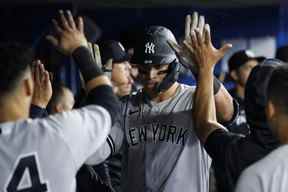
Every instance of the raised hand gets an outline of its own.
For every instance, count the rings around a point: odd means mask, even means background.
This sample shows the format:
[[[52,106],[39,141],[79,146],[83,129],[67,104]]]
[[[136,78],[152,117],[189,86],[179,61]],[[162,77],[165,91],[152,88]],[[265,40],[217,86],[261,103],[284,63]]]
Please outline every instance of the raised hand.
[[[195,11],[191,17],[191,15],[187,15],[185,21],[185,41],[191,41],[191,36],[193,31],[197,29],[199,29],[200,33],[203,34],[204,30],[205,21],[205,17],[201,15],[199,16],[200,15],[196,12]]]
[[[97,65],[101,68],[102,68],[102,64],[100,52],[99,47],[97,44],[92,43],[88,42],[88,49],[90,50],[91,54]]]
[[[34,91],[32,99],[32,104],[42,108],[46,108],[47,105],[51,98],[52,94],[52,88],[50,79],[48,71],[46,71],[43,64],[39,60],[34,62],[33,63],[33,71],[32,71],[34,83]]]
[[[213,70],[215,65],[225,54],[232,46],[231,44],[226,44],[219,49],[217,49],[213,46],[211,38],[210,28],[209,24],[205,24],[204,29],[199,28],[193,29],[195,30],[190,31],[190,37],[188,37],[192,40],[186,40],[185,39],[184,44],[189,51],[191,56],[195,62],[198,68],[198,70],[205,69],[211,69]]]
[[[59,21],[58,21],[54,19],[52,20],[56,34],[55,36],[49,35],[45,38],[48,40],[61,52],[64,54],[69,55],[73,53],[73,51],[79,47],[83,46],[87,47],[87,41],[84,34],[84,28],[83,19],[80,17],[78,18],[76,24],[75,22],[72,15],[70,11],[66,11],[66,15],[62,10],[59,11],[60,17]]]
[[[173,48],[177,55],[179,59],[181,64],[185,67],[191,70],[193,74],[197,74],[197,65],[195,65],[195,60],[191,54],[189,50],[188,51],[185,45],[184,46],[184,41],[190,42],[191,42],[191,36],[193,31],[198,28],[201,33],[203,33],[204,30],[205,20],[204,16],[198,16],[200,15],[196,12],[195,11],[191,17],[191,15],[187,15],[185,21],[185,37],[183,42],[181,42],[179,46],[176,42],[168,42],[171,47]]]

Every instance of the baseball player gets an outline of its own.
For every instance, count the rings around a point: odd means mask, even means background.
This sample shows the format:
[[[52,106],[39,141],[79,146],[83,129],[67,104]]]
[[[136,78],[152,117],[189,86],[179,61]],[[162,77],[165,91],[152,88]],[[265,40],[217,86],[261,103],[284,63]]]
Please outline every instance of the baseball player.
[[[228,61],[229,69],[229,75],[232,79],[235,84],[235,87],[229,91],[229,92],[234,99],[236,99],[239,105],[239,115],[236,122],[235,121],[234,125],[229,128],[230,131],[234,133],[239,133],[244,135],[248,135],[250,131],[247,122],[245,111],[244,101],[245,91],[245,86],[252,69],[264,60],[265,60],[265,57],[255,57],[253,52],[249,50],[241,50],[236,52],[230,57]]]
[[[209,170],[211,160],[201,144],[194,131],[192,116],[194,88],[186,85],[177,83],[178,72],[180,63],[174,51],[168,43],[176,44],[175,38],[171,31],[165,27],[159,26],[152,26],[147,28],[144,33],[143,39],[139,39],[138,44],[135,48],[131,63],[138,64],[139,76],[144,88],[136,95],[132,97],[127,116],[126,140],[128,141],[125,171],[126,177],[124,185],[124,191],[132,192],[174,192],[178,191],[201,192],[208,192]],[[216,101],[217,113],[218,117],[223,121],[228,121],[232,119],[234,110],[232,98],[221,84],[215,80],[216,85],[214,95]],[[187,16],[186,25],[187,38],[192,29],[197,28],[202,31],[204,27],[204,17],[194,14],[192,21],[191,16]],[[220,51],[215,49],[215,54]]]
[[[27,119],[33,93],[33,84],[30,66],[32,62],[32,58],[27,49],[17,45],[2,45],[0,49],[1,68],[0,85],[1,118],[0,119],[0,190],[5,192],[28,191],[42,192],[47,191],[75,191],[75,176],[77,171],[83,163],[94,164],[101,162],[103,160],[100,148],[106,139],[118,110],[118,102],[113,94],[109,79],[103,75],[102,71],[97,66],[94,62],[88,49],[86,48],[87,42],[83,32],[83,22],[81,18],[75,23],[73,17],[69,11],[65,14],[60,10],[60,22],[54,20],[54,25],[57,32],[57,36],[49,36],[47,37],[59,50],[68,55],[71,54],[78,64],[86,83],[86,89],[89,95],[89,101],[90,105],[81,109],[50,116],[46,118],[33,120]],[[43,73],[47,81],[49,77],[48,73]]]
[[[288,80],[288,66],[280,66],[273,71],[268,85],[267,92],[268,101],[266,107],[266,115],[270,126],[279,139],[282,145],[276,149],[267,156],[261,160],[251,166],[244,171],[239,180],[236,189],[237,192],[282,192],[287,191],[288,187],[288,179],[287,175],[288,169],[287,157],[288,149],[287,145],[288,139],[287,129],[288,123],[288,104],[287,100]]]
[[[112,40],[109,40],[102,42],[99,47],[101,58],[102,63],[103,67],[103,71],[105,71],[107,75],[111,77],[111,81],[114,89],[114,92],[119,98],[129,95],[131,92],[133,81],[130,75],[131,66],[130,65],[129,60],[129,56],[126,52],[123,46],[119,41]]]
[[[93,191],[97,190],[110,191],[120,191],[122,160],[122,154],[120,148],[122,144],[123,138],[123,114],[119,113],[116,121],[112,127],[107,141],[103,147],[103,153],[110,157],[102,164],[96,166],[90,167],[89,171],[82,169],[78,175],[77,179],[79,190],[81,192]],[[92,47],[91,52],[94,52],[95,60],[97,60],[98,56],[102,64],[102,68],[105,73],[111,80],[112,85],[114,93],[118,97],[121,102],[122,108],[125,109],[127,99],[131,91],[133,81],[130,75],[130,71],[131,67],[128,61],[129,57],[121,43],[117,41],[111,40],[100,43],[99,50],[96,44],[89,46]],[[87,179],[87,176],[91,176],[90,172],[96,172],[99,179],[97,183],[95,177],[90,177],[94,182],[89,183],[89,179]],[[100,179],[105,185],[99,183]],[[107,189],[103,189],[104,186]]]
[[[208,24],[205,28],[204,36],[196,30],[191,35],[192,42],[188,44],[189,52],[196,62],[200,72],[198,75],[197,88],[195,96],[194,111],[193,116],[195,120],[195,131],[202,142],[209,155],[213,160],[215,169],[218,174],[216,178],[218,183],[218,191],[234,191],[236,182],[242,171],[250,165],[262,158],[279,146],[279,142],[271,130],[267,122],[267,118],[265,114],[265,109],[267,106],[267,85],[274,69],[284,64],[280,61],[275,59],[267,59],[260,64],[253,68],[246,85],[245,94],[245,111],[247,115],[247,121],[251,129],[251,133],[245,137],[238,134],[229,133],[225,127],[217,122],[214,104],[213,91],[213,70],[216,63],[225,53],[225,52],[231,45],[227,44],[219,54],[215,54],[215,49],[211,43],[210,28]]]

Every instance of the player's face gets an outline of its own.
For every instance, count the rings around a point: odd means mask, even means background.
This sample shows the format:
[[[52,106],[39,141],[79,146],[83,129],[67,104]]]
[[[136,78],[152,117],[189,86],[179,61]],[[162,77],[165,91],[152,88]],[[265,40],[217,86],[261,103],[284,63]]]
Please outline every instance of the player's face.
[[[168,71],[169,64],[161,64],[157,65],[153,64],[154,65],[148,65],[144,66],[140,65],[138,66],[139,70],[139,78],[145,90],[151,90],[153,89],[160,83],[161,83],[166,76]]]
[[[122,96],[129,95],[131,91],[133,81],[131,75],[130,76],[131,67],[129,63],[130,62],[123,62],[121,63],[114,63],[112,69],[112,73],[111,78],[113,85],[115,88],[116,92],[115,94],[119,96]]]
[[[32,73],[31,69],[27,69],[27,70],[24,75],[23,81],[24,82],[20,84],[23,85],[24,85],[24,89],[20,89],[22,90],[26,90],[23,92],[25,92],[25,96],[27,96],[31,102],[34,91],[34,83],[32,75]]]
[[[139,74],[139,70],[137,64],[132,64],[131,62],[130,66],[131,64],[131,69],[130,74],[133,79],[133,80],[137,80]]]
[[[240,85],[245,86],[249,76],[252,70],[258,63],[256,60],[251,60],[247,62],[237,70],[238,78],[238,82]]]

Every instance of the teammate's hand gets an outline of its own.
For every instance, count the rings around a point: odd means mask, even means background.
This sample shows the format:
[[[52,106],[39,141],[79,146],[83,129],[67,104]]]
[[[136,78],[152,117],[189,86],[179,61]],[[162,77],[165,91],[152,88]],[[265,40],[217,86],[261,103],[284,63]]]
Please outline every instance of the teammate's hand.
[[[197,66],[195,63],[195,58],[193,58],[193,54],[191,54],[184,44],[184,41],[191,42],[191,36],[193,31],[198,28],[201,33],[202,34],[204,30],[205,20],[204,16],[199,16],[199,15],[196,11],[195,13],[194,11],[193,16],[189,15],[186,16],[185,23],[185,36],[183,43],[182,41],[179,45],[174,42],[169,42],[170,46],[173,48],[177,55],[179,59],[181,64],[185,67],[191,70],[193,74],[197,74],[198,70],[197,71]]]
[[[76,24],[75,22],[72,15],[70,11],[66,11],[66,15],[62,10],[59,11],[60,17],[59,21],[52,19],[56,33],[56,36],[48,35],[46,38],[61,52],[67,55],[72,54],[74,50],[75,50],[79,47],[83,46],[87,47],[87,41],[84,34],[83,18],[79,17]]]
[[[38,60],[38,61],[33,62],[33,71],[32,71],[34,83],[34,91],[32,99],[32,104],[45,109],[48,103],[51,98],[52,94],[52,88],[50,79],[48,71],[46,71],[43,64]]]
[[[88,48],[90,51],[92,56],[95,61],[96,64],[100,67],[102,67],[101,55],[100,54],[99,46],[96,44],[88,42]]]
[[[205,24],[203,31],[202,28],[197,28],[191,31],[190,30],[189,39],[185,40],[184,39],[184,44],[189,51],[192,57],[197,65],[199,71],[203,69],[206,70],[212,70],[213,72],[214,67],[216,64],[225,54],[232,46],[231,44],[226,44],[219,49],[215,48],[212,43],[209,24]]]

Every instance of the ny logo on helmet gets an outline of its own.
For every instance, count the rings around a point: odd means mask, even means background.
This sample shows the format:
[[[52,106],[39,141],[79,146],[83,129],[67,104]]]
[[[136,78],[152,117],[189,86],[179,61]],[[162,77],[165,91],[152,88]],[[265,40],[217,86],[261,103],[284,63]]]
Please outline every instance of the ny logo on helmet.
[[[145,45],[145,53],[148,54],[154,54],[155,52],[155,44],[151,42],[147,42]]]

